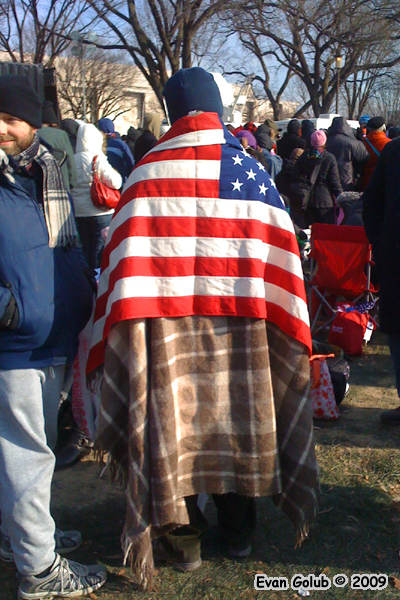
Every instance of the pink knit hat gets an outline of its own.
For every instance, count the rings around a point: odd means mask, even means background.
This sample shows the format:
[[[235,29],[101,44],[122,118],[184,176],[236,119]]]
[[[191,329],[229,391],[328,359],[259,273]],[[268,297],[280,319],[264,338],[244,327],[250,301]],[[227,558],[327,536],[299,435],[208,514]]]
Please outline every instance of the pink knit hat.
[[[327,141],[327,137],[324,131],[320,130],[316,130],[311,134],[310,141],[311,145],[315,148],[319,148],[325,146],[325,145]]]

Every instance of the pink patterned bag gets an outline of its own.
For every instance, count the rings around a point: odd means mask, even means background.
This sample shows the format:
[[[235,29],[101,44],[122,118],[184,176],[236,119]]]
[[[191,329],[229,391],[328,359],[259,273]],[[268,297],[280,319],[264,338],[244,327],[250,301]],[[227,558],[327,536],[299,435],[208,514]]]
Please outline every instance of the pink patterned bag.
[[[335,398],[332,382],[328,367],[326,363],[326,358],[335,356],[332,354],[330,355],[314,355],[310,357],[311,373],[311,395],[313,414],[313,418],[323,420],[335,420],[339,418],[339,413]]]

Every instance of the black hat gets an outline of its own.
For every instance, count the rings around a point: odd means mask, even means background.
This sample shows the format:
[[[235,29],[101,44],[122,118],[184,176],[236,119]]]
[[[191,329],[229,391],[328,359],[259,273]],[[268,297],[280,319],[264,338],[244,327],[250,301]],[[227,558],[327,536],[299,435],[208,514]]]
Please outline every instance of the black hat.
[[[58,124],[58,120],[54,110],[53,105],[51,101],[46,101],[43,103],[42,110],[42,123],[47,124]]]
[[[219,89],[212,75],[200,67],[192,67],[194,68],[181,69],[168,80],[164,88],[163,92],[166,102],[171,123],[173,123],[180,118],[186,116],[192,111],[216,112],[221,118],[223,114],[223,107],[220,94]]]
[[[368,121],[366,125],[369,130],[376,130],[385,125],[385,121],[383,117],[379,116],[375,117],[373,117]]]
[[[42,111],[42,104],[28,77],[21,75],[7,74],[0,77],[0,111],[18,118],[26,122],[35,128],[39,129],[42,125],[41,115]]]

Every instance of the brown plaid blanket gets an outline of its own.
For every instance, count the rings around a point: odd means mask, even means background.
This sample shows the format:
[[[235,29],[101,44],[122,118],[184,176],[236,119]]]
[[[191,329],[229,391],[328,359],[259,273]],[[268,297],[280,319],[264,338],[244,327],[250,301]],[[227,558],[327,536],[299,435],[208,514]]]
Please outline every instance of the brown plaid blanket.
[[[317,467],[314,450],[311,406],[308,398],[309,378],[309,362],[306,348],[264,320],[247,318],[192,316],[193,317],[140,319],[121,322],[113,327],[107,340],[97,449],[108,456],[112,474],[123,479],[127,486],[127,512],[122,541],[126,561],[128,557],[143,586],[151,586],[153,563],[151,540],[189,522],[184,497],[203,492],[222,494],[232,492],[251,497],[271,496],[295,525],[298,544],[307,536],[309,523],[316,514],[318,488]]]

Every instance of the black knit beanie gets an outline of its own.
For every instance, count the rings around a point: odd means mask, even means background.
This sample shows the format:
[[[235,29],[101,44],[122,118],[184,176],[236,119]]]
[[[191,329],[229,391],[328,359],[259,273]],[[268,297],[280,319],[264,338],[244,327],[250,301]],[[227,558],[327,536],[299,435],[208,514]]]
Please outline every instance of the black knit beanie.
[[[194,68],[181,69],[168,80],[164,88],[163,92],[166,102],[171,123],[173,123],[180,118],[186,116],[192,111],[216,112],[221,118],[223,114],[223,107],[219,89],[212,74],[199,67],[192,67]]]
[[[0,111],[16,117],[38,129],[42,127],[42,104],[38,95],[32,86],[28,77],[20,75],[9,74],[0,76]]]

